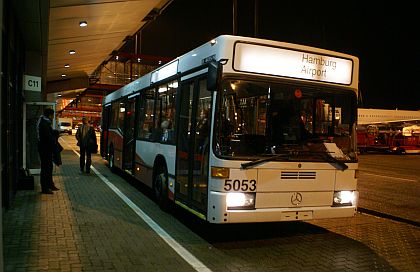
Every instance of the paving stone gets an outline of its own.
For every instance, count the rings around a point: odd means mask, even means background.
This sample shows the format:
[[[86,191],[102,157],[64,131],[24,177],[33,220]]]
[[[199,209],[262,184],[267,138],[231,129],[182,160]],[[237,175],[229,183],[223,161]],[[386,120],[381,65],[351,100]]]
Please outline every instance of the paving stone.
[[[4,249],[5,271],[172,271],[186,272],[195,270],[170,247],[113,192],[94,174],[88,176],[78,174],[78,157],[67,148],[62,155],[64,165],[55,169],[54,181],[61,190],[51,195],[40,195],[39,177],[36,177],[36,189],[32,191],[18,191],[10,209],[4,213]],[[126,195],[149,214],[183,246],[213,271],[396,271],[416,271],[420,265],[420,228],[402,223],[360,214],[354,217],[334,220],[316,220],[309,223],[279,223],[254,225],[228,226],[218,233],[217,229],[189,218],[182,218],[162,212],[153,201],[120,177],[109,173],[102,159],[97,154],[94,158],[95,167]],[[248,233],[240,237],[239,232]],[[212,230],[207,232],[200,229]]]
[[[153,256],[149,259],[143,257],[147,255],[154,255],[150,249],[155,243],[165,247],[164,252],[169,252],[170,257],[167,264],[156,262],[168,272],[173,264],[171,260],[180,258],[172,249],[162,242],[158,236],[152,233],[147,225],[140,219],[95,175],[78,175],[78,157],[69,149],[63,151],[62,156],[64,164],[60,167],[55,169],[53,178],[56,185],[60,190],[51,195],[40,194],[39,176],[35,176],[35,191],[18,191],[11,208],[4,214],[4,233],[5,271],[138,271],[143,271],[136,268],[144,266],[142,259],[153,260]],[[186,262],[182,261],[179,265],[186,267],[186,271],[193,271]],[[133,239],[141,241],[143,237],[147,237],[146,241],[133,243]]]

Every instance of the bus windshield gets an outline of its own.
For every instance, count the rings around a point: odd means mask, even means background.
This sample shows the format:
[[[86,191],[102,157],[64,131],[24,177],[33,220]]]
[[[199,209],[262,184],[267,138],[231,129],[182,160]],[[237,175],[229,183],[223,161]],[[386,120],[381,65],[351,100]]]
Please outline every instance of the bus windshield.
[[[215,133],[214,150],[216,154],[221,157],[236,159],[254,159],[259,156],[272,156],[276,158],[283,158],[277,154],[299,154],[299,160],[319,161],[323,158],[318,154],[331,152],[331,148],[341,155],[340,161],[356,161],[354,137],[354,127],[357,113],[355,93],[349,90],[333,89],[254,81],[229,79],[223,82],[215,117]]]

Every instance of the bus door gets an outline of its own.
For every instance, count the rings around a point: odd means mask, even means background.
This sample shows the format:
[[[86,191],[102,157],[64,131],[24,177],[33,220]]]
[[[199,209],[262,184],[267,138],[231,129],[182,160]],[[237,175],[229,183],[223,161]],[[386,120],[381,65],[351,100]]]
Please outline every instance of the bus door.
[[[177,146],[176,171],[176,182],[175,195],[176,199],[191,208],[205,215],[207,210],[208,186],[209,161],[210,139],[211,93],[207,89],[206,79],[199,80],[194,80],[182,83],[179,104],[179,116]]]
[[[100,153],[102,157],[108,158],[108,147],[108,132],[110,120],[111,112],[112,107],[110,105],[105,107],[104,107],[102,115],[101,131],[100,144]]]
[[[132,171],[133,169],[133,163],[135,148],[135,108],[136,103],[135,102],[136,97],[132,97],[127,100],[125,104],[125,116],[124,120],[123,139],[123,170],[127,170]]]

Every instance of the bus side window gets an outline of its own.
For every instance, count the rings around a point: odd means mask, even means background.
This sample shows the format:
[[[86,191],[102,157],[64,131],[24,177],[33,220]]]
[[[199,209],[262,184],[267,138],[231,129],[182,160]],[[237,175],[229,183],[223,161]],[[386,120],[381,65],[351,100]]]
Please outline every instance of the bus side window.
[[[141,140],[142,139],[150,140],[152,131],[153,121],[154,98],[153,95],[154,90],[147,90],[140,98],[139,124],[138,136]]]
[[[211,115],[210,117],[211,107],[211,98],[206,87],[206,81],[201,79],[200,84],[200,89],[199,93],[197,110],[196,115],[196,143],[197,153],[202,154],[207,149],[209,144]]]
[[[124,130],[124,126],[125,112],[126,108],[125,110],[125,105],[124,103],[120,103],[120,107],[118,113],[118,128],[122,131]]]
[[[110,126],[108,127],[112,128],[116,128],[118,127],[119,113],[120,110],[119,103],[118,101],[114,101],[113,103],[112,101],[112,110]]]
[[[177,81],[173,81],[159,87],[159,97],[158,102],[161,106],[160,118],[158,119],[160,123],[160,141],[166,143],[173,143],[175,139],[174,140],[175,117],[176,93],[178,86]]]
[[[149,139],[153,141],[159,141],[161,138],[162,133],[161,124],[160,126],[162,119],[162,111],[161,113],[162,108],[161,103],[162,105],[161,97],[159,93],[159,96],[156,101],[155,106],[154,117],[154,121],[152,124],[151,135]]]

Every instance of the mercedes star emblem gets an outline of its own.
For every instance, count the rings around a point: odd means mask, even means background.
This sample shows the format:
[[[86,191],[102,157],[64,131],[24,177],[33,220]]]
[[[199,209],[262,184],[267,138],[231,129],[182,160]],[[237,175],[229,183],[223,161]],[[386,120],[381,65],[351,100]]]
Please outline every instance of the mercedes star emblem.
[[[296,192],[292,194],[291,199],[291,203],[296,206],[300,204],[301,204],[302,200],[302,194],[298,192]]]

